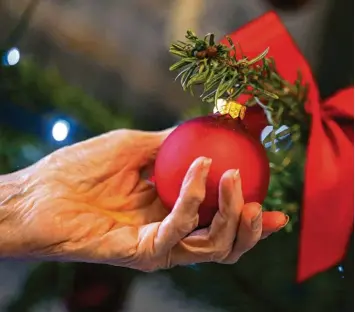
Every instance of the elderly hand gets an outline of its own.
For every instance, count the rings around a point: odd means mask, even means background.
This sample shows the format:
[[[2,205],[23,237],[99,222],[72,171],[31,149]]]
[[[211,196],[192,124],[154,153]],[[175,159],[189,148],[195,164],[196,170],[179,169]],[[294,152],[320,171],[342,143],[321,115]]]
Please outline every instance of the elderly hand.
[[[152,133],[132,130],[117,130],[72,146],[63,148],[46,157],[31,167],[4,178],[0,188],[0,257],[18,257],[103,263],[149,271],[181,265],[204,262],[234,263],[261,239],[283,227],[287,222],[287,217],[281,212],[262,212],[259,203],[244,203],[241,188],[241,178],[236,170],[229,170],[222,177],[220,183],[219,210],[209,228],[194,231],[198,222],[198,209],[205,196],[205,182],[210,166],[208,159],[201,157],[195,160],[186,175],[179,198],[172,212],[168,214],[160,201],[153,184],[144,179],[141,174],[143,170],[151,166],[161,144],[170,131]],[[1,193],[6,185],[9,194],[1,200]]]

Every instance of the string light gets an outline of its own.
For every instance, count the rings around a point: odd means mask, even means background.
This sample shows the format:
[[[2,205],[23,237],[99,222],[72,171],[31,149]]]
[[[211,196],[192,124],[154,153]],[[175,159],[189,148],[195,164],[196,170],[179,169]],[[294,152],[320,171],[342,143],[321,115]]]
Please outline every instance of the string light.
[[[60,142],[64,141],[68,136],[70,131],[70,125],[67,121],[63,120],[59,120],[55,122],[52,128],[52,136],[55,141]]]
[[[342,280],[344,277],[344,273],[343,275],[344,271],[344,267],[341,265],[340,264],[337,268],[338,272],[342,274],[341,276]]]
[[[5,66],[13,66],[17,64],[20,60],[21,56],[20,52],[18,48],[11,48],[3,54],[2,60],[2,64]]]

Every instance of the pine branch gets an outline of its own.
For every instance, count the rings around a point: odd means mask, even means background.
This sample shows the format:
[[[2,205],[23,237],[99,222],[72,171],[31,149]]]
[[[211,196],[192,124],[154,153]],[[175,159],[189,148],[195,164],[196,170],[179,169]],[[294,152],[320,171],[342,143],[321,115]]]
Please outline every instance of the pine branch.
[[[279,136],[275,131],[283,124],[290,128],[289,132],[294,140],[299,140],[302,130],[307,130],[307,118],[303,108],[308,94],[308,86],[303,83],[301,74],[299,73],[297,79],[292,83],[282,78],[277,71],[274,60],[267,57],[268,47],[255,58],[249,59],[243,52],[240,46],[232,41],[230,37],[226,37],[230,46],[215,43],[214,35],[210,33],[203,38],[198,38],[190,29],[186,35],[186,41],[178,41],[170,45],[170,52],[181,59],[170,67],[170,71],[180,71],[175,79],[179,79],[184,90],[189,90],[193,94],[194,87],[203,86],[203,91],[200,96],[202,101],[216,105],[219,98],[238,101],[240,95],[250,95],[249,100],[243,104],[247,106],[260,105],[265,111],[270,124],[275,128],[267,139],[275,148],[275,141]]]

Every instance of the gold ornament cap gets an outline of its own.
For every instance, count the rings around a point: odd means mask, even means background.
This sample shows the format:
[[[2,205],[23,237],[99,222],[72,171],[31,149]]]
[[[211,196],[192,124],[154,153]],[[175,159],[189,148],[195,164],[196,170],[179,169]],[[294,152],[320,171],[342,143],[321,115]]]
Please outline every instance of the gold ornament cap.
[[[221,115],[225,115],[229,114],[233,119],[239,118],[242,120],[244,119],[246,111],[246,106],[243,105],[237,102],[231,100],[219,99],[218,99],[216,104],[213,110],[214,113],[220,113]]]

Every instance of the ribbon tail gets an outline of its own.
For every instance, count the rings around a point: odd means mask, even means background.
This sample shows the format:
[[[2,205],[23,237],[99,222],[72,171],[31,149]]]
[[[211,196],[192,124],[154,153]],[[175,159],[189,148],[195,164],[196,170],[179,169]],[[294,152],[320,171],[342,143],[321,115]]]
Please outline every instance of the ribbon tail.
[[[297,281],[301,282],[310,277],[335,265],[340,262],[345,253],[350,236],[353,229],[354,211],[354,148],[353,144],[340,125],[331,117],[321,119],[319,109],[313,113],[312,129],[308,147],[305,178],[304,200],[301,221],[301,227]],[[330,99],[324,104],[332,103],[332,107],[339,109],[346,106],[342,111],[349,111],[348,107],[353,107],[354,99],[354,92],[341,92],[336,96]],[[353,119],[353,110],[351,114],[347,117]]]

